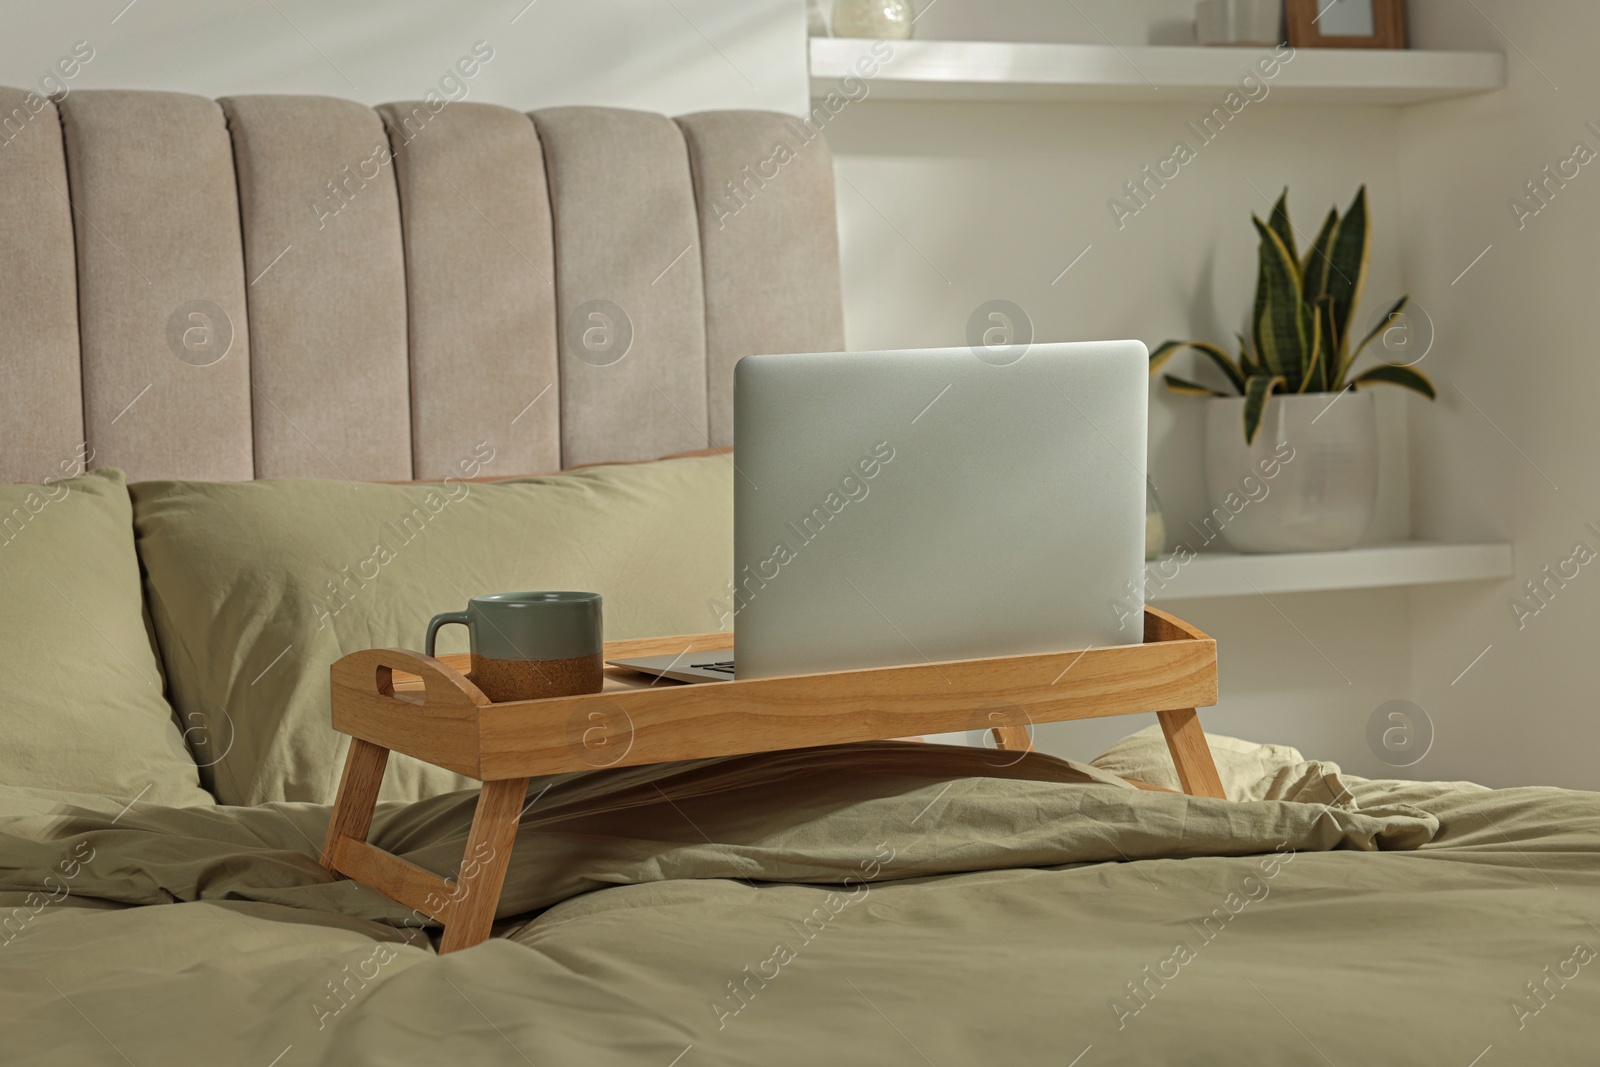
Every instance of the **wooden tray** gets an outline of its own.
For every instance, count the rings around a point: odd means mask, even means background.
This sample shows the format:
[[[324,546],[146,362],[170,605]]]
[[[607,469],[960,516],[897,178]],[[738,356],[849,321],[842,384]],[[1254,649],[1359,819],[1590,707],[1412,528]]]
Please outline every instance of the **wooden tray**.
[[[464,673],[467,656],[430,657],[408,650],[376,649],[346,655],[331,667],[333,727],[352,739],[321,859],[326,869],[369,884],[445,926],[440,952],[473,946],[488,937],[530,776],[990,728],[1001,748],[1024,751],[1032,747],[1028,727],[1040,723],[1154,712],[1158,716],[1185,793],[1221,798],[1225,795],[1194,709],[1217,701],[1216,645],[1210,637],[1162,611],[1145,608],[1144,644],[974,660],[686,685],[609,667],[602,693],[492,704]],[[374,847],[366,841],[389,751],[397,751],[484,782],[459,878],[450,881]],[[731,633],[607,642],[607,659],[732,648]]]

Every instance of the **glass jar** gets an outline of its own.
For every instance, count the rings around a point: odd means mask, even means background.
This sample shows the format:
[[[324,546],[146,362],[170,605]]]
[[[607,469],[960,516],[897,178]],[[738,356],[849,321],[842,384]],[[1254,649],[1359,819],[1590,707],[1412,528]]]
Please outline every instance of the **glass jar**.
[[[903,40],[911,37],[916,14],[912,0],[835,0],[832,10],[831,32],[834,37]]]

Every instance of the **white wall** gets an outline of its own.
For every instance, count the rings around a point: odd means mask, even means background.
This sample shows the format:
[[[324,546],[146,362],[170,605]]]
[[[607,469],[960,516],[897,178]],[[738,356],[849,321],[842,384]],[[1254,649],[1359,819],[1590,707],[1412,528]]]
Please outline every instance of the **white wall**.
[[[806,108],[805,19],[801,0],[500,0],[446,3],[435,0],[254,0],[139,0],[51,1],[0,1],[0,85],[30,86],[79,40],[89,41],[96,54],[71,87],[175,90],[215,97],[251,93],[305,93],[346,97],[371,104],[422,97],[480,39],[494,48],[495,56],[469,84],[470,98],[523,109],[569,104],[610,105],[678,114],[714,108],[760,108],[799,112]]]
[[[1368,184],[1376,226],[1367,315],[1378,316],[1384,297],[1402,293],[1398,111],[1389,108],[1280,106],[1270,97],[1249,107],[1140,213],[1119,230],[1106,202],[1146,165],[1166,156],[1208,106],[900,103],[874,100],[870,94],[827,128],[837,162],[848,341],[855,348],[964,344],[967,317],[983,301],[1001,297],[1029,313],[1040,341],[1134,336],[1152,344],[1173,336],[1226,340],[1241,326],[1254,286],[1256,241],[1248,216],[1265,213],[1286,183],[1299,227],[1312,231],[1331,205],[1345,206],[1361,182]],[[1386,701],[1410,698],[1408,596],[1403,590],[1173,602],[1168,607],[1219,638],[1223,700],[1203,721],[1212,730],[1289,743],[1360,773],[1394,775],[1367,747],[1367,720]],[[1095,26],[1121,45],[1173,38],[1172,16],[1193,10],[1187,3],[1132,4],[1084,0],[1075,5],[940,0],[918,24],[918,36],[955,35],[1098,41]],[[1172,530],[1207,512],[1200,440],[1201,403],[1152,389],[1152,469]],[[1370,540],[1402,538],[1410,532],[1406,418],[1421,402],[1386,393],[1383,506]],[[1104,720],[1040,727],[1036,740],[1046,750],[1084,760],[1140,722]],[[1091,250],[1058,282],[1057,275],[1087,247]],[[1256,54],[1240,52],[1241,77]]]
[[[1416,47],[1503,50],[1511,84],[1500,93],[1405,109],[1264,107],[1239,122],[1120,233],[1108,226],[1102,199],[1155,154],[1188,115],[1183,107],[961,106],[865,103],[829,132],[840,162],[848,323],[853,344],[958,343],[965,314],[981,300],[1000,295],[1024,306],[1044,337],[1227,335],[1246,297],[1253,269],[1244,215],[1288,181],[1303,221],[1365,180],[1372,189],[1376,240],[1369,302],[1407,290],[1438,331],[1423,368],[1442,390],[1437,405],[1392,395],[1411,423],[1400,441],[1390,421],[1384,532],[1459,540],[1510,538],[1517,556],[1516,581],[1397,590],[1173,603],[1172,608],[1219,638],[1223,703],[1204,716],[1208,729],[1291,743],[1364,774],[1600,788],[1596,610],[1600,608],[1600,558],[1521,620],[1509,604],[1542,569],[1572,558],[1578,541],[1600,554],[1600,474],[1593,457],[1600,374],[1590,318],[1600,203],[1600,159],[1584,168],[1523,228],[1507,203],[1583,143],[1600,153],[1600,79],[1592,51],[1600,35],[1600,8],[1574,0],[1529,4],[1506,0],[1410,0],[1411,32]],[[1016,0],[940,0],[918,26],[924,36],[1166,43],[1180,39],[1183,3],[1053,5]],[[1193,405],[1152,394],[1153,471],[1176,525],[1199,509],[1198,433]],[[1433,724],[1434,745],[1418,764],[1401,770],[1383,764],[1367,745],[1368,718],[1393,699],[1412,700]],[[1041,728],[1043,748],[1082,758],[1126,728],[1115,720]],[[1046,282],[1087,244],[1095,248],[1058,286]]]
[[[1581,137],[1600,151],[1593,49],[1600,15],[1580,1],[1411,0],[1413,36],[1424,47],[1500,47],[1511,57],[1511,88],[1501,94],[1410,109],[1254,105],[1122,231],[1105,205],[1143,166],[1168,153],[1199,106],[852,104],[828,129],[837,158],[848,337],[854,347],[961,344],[970,310],[996,296],[1024,306],[1042,338],[1226,336],[1237,327],[1252,284],[1254,242],[1247,219],[1287,182],[1303,228],[1365,181],[1372,193],[1376,237],[1368,314],[1383,296],[1408,289],[1438,324],[1439,339],[1425,366],[1445,392],[1438,405],[1387,395],[1383,512],[1376,536],[1513,537],[1521,579],[1566,557],[1600,512],[1600,481],[1587,447],[1600,364],[1592,355],[1586,312],[1600,169],[1590,167],[1520,233],[1504,202]],[[372,102],[421,96],[476,39],[489,41],[497,55],[472,84],[472,98],[525,108],[567,103],[609,104],[677,113],[720,106],[805,110],[807,97],[801,0],[504,0],[474,4],[347,2],[207,3],[195,0],[37,4],[0,2],[0,84],[31,85],[80,39],[97,50],[72,86],[170,89],[212,95],[253,92],[325,93]],[[1220,639],[1223,703],[1204,717],[1209,729],[1295,744],[1361,773],[1596,785],[1595,657],[1586,648],[1600,583],[1590,567],[1520,632],[1507,605],[1515,584],[1181,602],[1170,606]],[[920,37],[1183,44],[1191,0],[940,0],[917,23]],[[1152,391],[1153,467],[1173,528],[1204,511],[1197,404]],[[1367,719],[1381,703],[1414,699],[1436,724],[1435,748],[1409,772],[1385,767],[1366,746]],[[1113,720],[1041,728],[1044,748],[1085,759],[1132,724]],[[1490,242],[1496,248],[1457,285],[1450,282]],[[1489,644],[1493,648],[1456,686],[1450,681]],[[1467,404],[1457,385],[1483,407],[1499,430]],[[1091,244],[1080,263],[1053,285],[1060,271]]]
[[[1600,396],[1600,360],[1595,359],[1593,308],[1600,211],[1600,161],[1589,165],[1521,229],[1508,201],[1528,197],[1524,185],[1570,156],[1577,141],[1599,153],[1600,80],[1593,49],[1600,36],[1600,8],[1580,0],[1477,0],[1476,8],[1449,0],[1412,0],[1412,21],[1420,38],[1438,47],[1498,47],[1508,55],[1509,87],[1502,93],[1413,109],[1401,119],[1400,156],[1406,283],[1439,324],[1438,343],[1425,365],[1442,389],[1441,402],[1414,420],[1415,519],[1420,530],[1442,537],[1508,537],[1515,543],[1516,581],[1415,592],[1411,608],[1415,697],[1437,724],[1436,751],[1423,766],[1438,776],[1467,776],[1498,784],[1534,782],[1596,788],[1600,781],[1594,754],[1600,750],[1600,657],[1594,653],[1600,595],[1600,563],[1585,567],[1521,628],[1509,603],[1542,568],[1570,558],[1578,541],[1600,553],[1600,537],[1585,524],[1600,520],[1600,471],[1596,465],[1596,398]],[[1459,682],[1451,683],[1486,647],[1490,650]],[[1460,273],[1491,244],[1492,250],[1458,282]]]

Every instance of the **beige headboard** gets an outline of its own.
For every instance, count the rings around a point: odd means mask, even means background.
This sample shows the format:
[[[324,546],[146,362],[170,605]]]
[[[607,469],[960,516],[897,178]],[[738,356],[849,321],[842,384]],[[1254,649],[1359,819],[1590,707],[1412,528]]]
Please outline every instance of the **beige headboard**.
[[[677,118],[614,109],[560,108],[529,113],[470,102],[378,106],[314,96],[201,97],[157,92],[77,91],[56,104],[0,87],[0,482],[37,481],[63,473],[81,455],[139,478],[234,479],[297,476],[375,481],[446,477],[485,440],[496,450],[490,474],[518,474],[605,460],[634,460],[732,442],[732,364],[745,353],[838,350],[843,340],[831,157],[819,134],[792,117],[756,112],[708,112]]]

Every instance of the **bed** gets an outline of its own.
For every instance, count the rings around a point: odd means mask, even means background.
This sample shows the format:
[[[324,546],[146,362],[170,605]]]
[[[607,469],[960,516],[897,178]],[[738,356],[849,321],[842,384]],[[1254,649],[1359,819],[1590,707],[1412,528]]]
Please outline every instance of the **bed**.
[[[493,939],[440,957],[432,924],[386,897],[324,871],[319,853],[343,751],[327,720],[327,665],[357,648],[415,644],[419,622],[469,589],[570,584],[606,593],[608,637],[706,631],[731,570],[731,367],[744,352],[839,349],[844,344],[830,163],[824,141],[793,117],[727,111],[679,118],[581,107],[522,113],[471,103],[365,106],[333,99],[75,91],[59,104],[0,89],[0,114],[24,115],[0,163],[0,692],[0,1062],[328,1064],[698,1064],[1591,1063],[1600,1037],[1600,796],[1564,790],[1364,780],[1282,746],[1211,737],[1227,801],[1135,787],[1179,787],[1160,731],[1140,731],[1087,764],[1024,753],[887,741],[563,775],[531,782]],[[430,871],[458,877],[476,792],[438,767],[393,766],[370,840]]]

